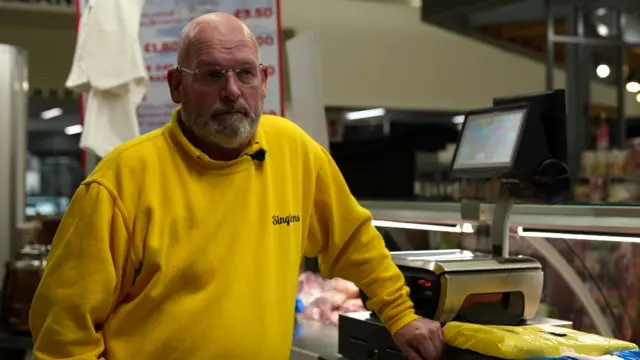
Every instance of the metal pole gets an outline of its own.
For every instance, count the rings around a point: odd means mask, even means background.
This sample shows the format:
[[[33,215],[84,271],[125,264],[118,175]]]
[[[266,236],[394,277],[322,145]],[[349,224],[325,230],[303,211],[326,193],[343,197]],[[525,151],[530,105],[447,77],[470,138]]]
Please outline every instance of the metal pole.
[[[616,133],[615,145],[619,148],[623,148],[626,141],[626,129],[627,125],[626,112],[626,81],[624,71],[624,67],[627,59],[628,49],[626,46],[618,45],[617,50],[615,69],[617,69],[616,74],[617,96],[617,115],[618,119]],[[614,11],[615,17],[615,28],[617,40],[623,43],[624,39],[623,18],[623,13],[617,9]]]
[[[603,38],[585,37],[583,38],[575,36],[559,35],[556,34],[553,38],[556,43],[560,43],[583,44],[593,46],[606,46],[610,47],[617,46],[629,47],[640,46],[640,42],[636,40],[632,41],[618,40],[609,38],[605,39]]]
[[[514,199],[511,195],[507,183],[500,183],[499,198],[495,206],[490,231],[490,235],[492,242],[492,255],[498,257],[509,258],[509,222],[511,211],[514,203]]]
[[[551,0],[545,0],[545,11],[547,23],[547,31],[546,48],[547,52],[546,57],[546,89],[549,91],[554,90],[555,86],[554,72],[555,62],[555,43],[554,39],[555,33],[555,18],[552,6]]]
[[[582,6],[576,6],[575,11],[576,15],[576,34],[580,39],[584,39],[585,37],[584,24],[584,11]]]
[[[589,146],[590,140],[589,125],[590,121],[591,87],[591,83],[593,64],[593,48],[583,41],[582,43],[576,45],[577,59],[576,65],[579,76],[579,85],[577,89],[579,92],[579,103],[581,107],[582,118],[582,122],[579,127],[581,137],[579,159],[581,158],[581,152]],[[578,5],[575,9],[576,22],[575,29],[577,37],[582,40],[586,40],[585,27],[585,13],[583,5]]]
[[[582,56],[579,45],[575,44],[565,44],[566,50],[565,66],[566,70],[567,110],[567,143],[568,159],[567,164],[573,181],[577,180],[579,176],[581,151],[585,148],[587,136],[587,118],[588,100],[584,98],[589,95],[585,92],[589,87],[589,78],[588,73],[585,73],[585,68],[581,61]],[[571,11],[567,14],[566,21],[566,35],[570,35],[574,36],[579,35],[580,29],[579,15],[581,13],[577,7],[571,7]]]
[[[25,180],[27,144],[27,124],[28,118],[27,91],[24,85],[27,80],[27,55],[24,50],[8,45],[0,44],[0,207],[0,265],[0,276],[4,276],[5,271],[4,264],[13,258],[20,246],[18,232],[18,226],[23,224],[25,217]]]

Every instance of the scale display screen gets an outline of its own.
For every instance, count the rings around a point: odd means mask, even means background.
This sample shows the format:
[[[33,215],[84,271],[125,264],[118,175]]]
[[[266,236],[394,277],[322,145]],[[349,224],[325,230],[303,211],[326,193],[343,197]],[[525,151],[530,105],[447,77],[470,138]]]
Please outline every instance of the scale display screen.
[[[465,120],[462,136],[459,143],[453,169],[488,168],[511,166],[519,136],[527,109],[512,109],[507,110],[468,115]]]

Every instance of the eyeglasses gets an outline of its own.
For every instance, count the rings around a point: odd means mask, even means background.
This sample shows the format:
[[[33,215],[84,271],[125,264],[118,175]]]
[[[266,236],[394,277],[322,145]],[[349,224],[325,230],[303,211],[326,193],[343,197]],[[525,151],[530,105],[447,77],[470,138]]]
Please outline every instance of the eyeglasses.
[[[225,83],[228,73],[233,73],[240,82],[241,84],[250,86],[258,84],[261,78],[260,73],[263,68],[263,64],[259,64],[258,66],[249,66],[240,68],[232,69],[206,68],[191,70],[179,66],[175,67],[178,72],[185,72],[191,74],[198,83],[205,86],[217,86]]]

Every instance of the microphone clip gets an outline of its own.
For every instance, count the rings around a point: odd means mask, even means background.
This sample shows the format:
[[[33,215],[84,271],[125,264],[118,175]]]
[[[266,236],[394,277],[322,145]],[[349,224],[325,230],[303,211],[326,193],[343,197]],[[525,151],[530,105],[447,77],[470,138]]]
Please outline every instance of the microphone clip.
[[[253,160],[259,162],[264,162],[264,161],[266,157],[266,150],[262,149],[264,148],[259,148],[259,149],[252,153],[246,155],[248,156]]]

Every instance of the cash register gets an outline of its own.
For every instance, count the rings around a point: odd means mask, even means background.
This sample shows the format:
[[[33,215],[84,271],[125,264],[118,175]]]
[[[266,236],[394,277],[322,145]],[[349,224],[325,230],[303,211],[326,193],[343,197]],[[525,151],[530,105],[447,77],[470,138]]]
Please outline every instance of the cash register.
[[[514,201],[522,200],[551,203],[563,200],[571,193],[570,175],[566,164],[566,139],[565,91],[559,90],[538,94],[494,100],[494,107],[467,112],[451,166],[451,172],[454,177],[466,179],[480,179],[497,178],[501,180],[500,195],[490,214],[481,210],[483,205],[476,201],[462,201],[461,206],[461,219],[474,225],[479,244],[485,244],[483,251],[450,250],[406,251],[392,252],[392,258],[405,277],[417,314],[440,322],[459,321],[490,325],[522,325],[536,323],[535,315],[539,306],[543,288],[543,273],[541,264],[532,257],[510,255],[508,248],[509,215]],[[339,321],[339,352],[343,357],[354,360],[377,359],[406,359],[396,347],[391,337],[373,312],[342,314]],[[558,322],[559,327],[571,324]],[[360,293],[366,303],[367,295]]]

